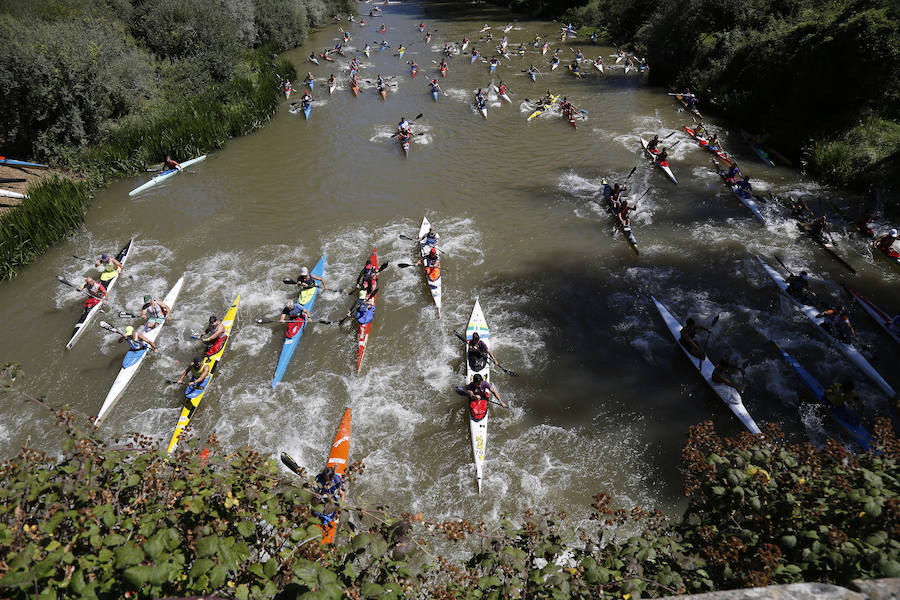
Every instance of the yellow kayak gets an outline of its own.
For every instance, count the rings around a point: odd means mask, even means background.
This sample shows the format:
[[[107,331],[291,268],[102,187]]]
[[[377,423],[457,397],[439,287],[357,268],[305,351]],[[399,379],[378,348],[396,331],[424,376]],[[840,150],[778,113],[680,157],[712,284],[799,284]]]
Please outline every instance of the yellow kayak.
[[[237,312],[240,299],[239,293],[222,320],[226,334],[226,340],[215,354],[204,357],[204,364],[209,365],[209,374],[200,387],[196,388],[189,385],[185,393],[186,399],[172,437],[169,443],[167,451],[170,455],[174,450],[182,433],[186,428],[197,409],[215,373],[218,364],[222,357],[230,339],[231,332]]]
[[[539,108],[533,112],[527,117],[527,122],[539,116],[555,103],[557,102],[560,96],[558,95],[553,95],[549,103]]]

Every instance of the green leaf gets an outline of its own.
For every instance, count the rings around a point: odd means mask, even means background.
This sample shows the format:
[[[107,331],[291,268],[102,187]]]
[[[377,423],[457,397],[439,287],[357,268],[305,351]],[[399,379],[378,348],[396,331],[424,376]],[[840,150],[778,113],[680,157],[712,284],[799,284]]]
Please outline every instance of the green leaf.
[[[216,565],[209,573],[210,588],[216,589],[220,587],[224,584],[227,574],[227,569],[222,565]]]
[[[235,594],[237,600],[248,600],[250,591],[247,584],[241,584],[236,587]]]
[[[263,567],[264,573],[266,577],[270,578],[274,577],[278,570],[278,560],[274,558],[270,558],[270,559],[266,561]]]
[[[125,569],[123,573],[123,576],[126,581],[136,588],[141,588],[148,583],[154,575],[155,568],[151,566],[142,565],[140,566],[135,566]]]
[[[724,494],[726,490],[725,487],[721,486],[713,486],[711,489],[712,493],[717,496],[720,496]]]
[[[103,544],[108,547],[113,547],[118,546],[123,544],[128,540],[123,536],[115,533],[111,533],[104,538]]]
[[[245,538],[249,538],[255,535],[256,529],[253,523],[246,521],[240,521],[237,525],[237,530],[240,535]]]
[[[198,557],[204,557],[211,556],[217,552],[219,548],[219,538],[214,535],[209,535],[198,539],[195,543],[196,552]]]
[[[145,554],[137,545],[132,542],[128,542],[127,544],[116,549],[115,552],[116,560],[115,565],[117,569],[141,563],[145,559]]]
[[[360,593],[363,598],[381,598],[384,591],[383,587],[381,585],[371,582],[367,582],[362,584],[360,588]]]
[[[785,535],[780,538],[781,545],[787,548],[791,548],[791,549],[795,547],[797,543],[797,537],[793,535]]]
[[[866,501],[863,508],[867,515],[868,516],[874,518],[880,517],[882,513],[882,508],[879,502],[874,499],[869,499],[871,500]]]
[[[208,558],[201,558],[196,560],[193,564],[191,568],[190,573],[193,577],[198,577],[203,574],[209,572],[216,563],[212,560]]]

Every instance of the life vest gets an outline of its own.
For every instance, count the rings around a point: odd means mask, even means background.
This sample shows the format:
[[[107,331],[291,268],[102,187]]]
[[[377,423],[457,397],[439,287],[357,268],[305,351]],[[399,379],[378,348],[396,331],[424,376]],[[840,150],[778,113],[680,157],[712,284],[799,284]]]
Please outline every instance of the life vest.
[[[192,377],[193,380],[199,378],[203,371],[204,366],[202,362],[201,364],[196,366],[192,364],[190,366]]]
[[[128,336],[127,339],[128,344],[131,351],[139,351],[145,349],[148,345],[142,340],[136,339],[131,336]]]
[[[92,308],[101,302],[101,299],[93,297],[88,297],[84,302],[83,306],[86,309]]]
[[[377,270],[374,266],[370,265],[371,266],[364,267],[362,274],[363,280],[367,282],[376,279],[377,275]]]
[[[480,399],[478,400],[470,401],[469,405],[470,409],[470,418],[475,421],[480,421],[486,416],[488,409],[488,401],[484,399]]]
[[[366,305],[358,308],[356,314],[356,318],[360,325],[371,323],[374,317],[375,305],[370,304],[366,303]]]
[[[319,485],[318,492],[323,495],[334,495],[341,487],[343,483],[342,477],[339,474],[335,473],[333,477],[331,485],[328,485],[320,474],[316,476],[316,481]]]
[[[100,281],[107,282],[114,278],[118,275],[119,271],[115,264],[111,260],[106,263],[101,265],[103,271],[100,276]]]
[[[215,354],[221,350],[225,343],[227,339],[227,335],[223,335],[214,341],[210,347],[206,350],[206,356],[211,356]]]

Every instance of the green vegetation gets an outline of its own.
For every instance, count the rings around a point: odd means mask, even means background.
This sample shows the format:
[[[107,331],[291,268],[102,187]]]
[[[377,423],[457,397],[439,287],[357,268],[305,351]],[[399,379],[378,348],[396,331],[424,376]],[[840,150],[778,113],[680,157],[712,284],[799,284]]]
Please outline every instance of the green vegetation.
[[[735,440],[721,440],[708,423],[693,428],[683,454],[683,476],[690,503],[682,519],[673,523],[657,511],[618,508],[614,498],[596,495],[591,526],[576,531],[565,514],[526,514],[492,524],[431,520],[420,514],[397,514],[355,505],[352,495],[342,509],[337,545],[321,546],[317,514],[326,506],[307,480],[284,472],[273,461],[247,448],[227,450],[213,438],[201,444],[186,440],[173,458],[157,449],[157,442],[136,434],[123,443],[107,444],[82,420],[66,409],[54,413],[67,434],[62,449],[45,454],[29,448],[0,466],[0,595],[12,598],[99,598],[215,596],[226,598],[410,598],[467,599],[634,598],[803,581],[849,584],[853,578],[900,577],[900,501],[897,474],[900,445],[886,419],[875,425],[880,452],[854,456],[832,441],[819,451],[807,444],[787,444],[774,426],[759,440],[745,433]],[[20,390],[21,371],[7,364],[0,375],[0,395],[12,403],[31,401],[50,406]],[[457,543],[458,560],[435,555],[434,547]],[[363,477],[363,466],[351,465],[351,480]]]
[[[649,0],[620,1],[611,0],[516,0],[515,6],[521,10],[552,15],[602,33],[605,39],[648,58],[650,83],[671,88],[689,87],[701,97],[701,110],[722,113],[752,133],[768,133],[773,146],[794,159],[803,158],[808,171],[841,185],[875,182],[891,176],[895,187],[900,184],[893,166],[900,162],[900,137],[897,133],[897,122],[900,117],[900,4],[891,0],[739,0],[664,2]]]
[[[276,52],[301,44],[310,29],[324,26],[333,14],[351,12],[356,2],[315,0],[105,0],[31,0],[27,2],[0,0],[0,117],[0,155],[34,159],[74,172],[80,181],[75,199],[56,197],[63,189],[58,181],[29,187],[29,211],[10,211],[0,218],[0,278],[14,277],[18,269],[81,222],[90,191],[115,176],[131,175],[161,162],[168,153],[181,160],[222,147],[227,138],[248,133],[270,119],[282,94],[278,79],[297,77],[290,62],[272,58]],[[64,208],[76,209],[55,217],[49,229],[41,218]],[[15,223],[14,235],[6,222]]]

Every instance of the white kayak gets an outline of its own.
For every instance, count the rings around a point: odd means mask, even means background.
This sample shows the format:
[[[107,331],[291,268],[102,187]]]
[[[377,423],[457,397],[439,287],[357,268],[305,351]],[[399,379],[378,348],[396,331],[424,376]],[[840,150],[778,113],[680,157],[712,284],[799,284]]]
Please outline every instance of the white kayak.
[[[602,75],[604,72],[604,67],[603,63],[599,63],[595,62],[594,65],[601,73]]]
[[[680,347],[695,368],[697,368],[701,375],[708,384],[747,428],[752,434],[761,434],[761,431],[742,403],[741,395],[737,390],[725,384],[713,382],[712,377],[714,366],[707,356],[701,361],[690,353],[679,341],[682,327],[681,322],[660,302],[655,297],[650,296],[675,340],[676,344]]]
[[[470,409],[468,413],[472,448],[479,494],[481,493],[484,465],[486,454],[488,415],[487,411],[480,420],[475,420]],[[472,339],[472,334],[477,332],[481,340],[489,347],[490,343],[490,332],[478,299],[476,299],[473,310],[466,328],[465,336],[467,341]],[[490,381],[490,367],[487,357],[482,357],[475,354],[469,355],[467,343],[466,352],[466,384],[471,383],[475,374],[480,374],[484,381]]]
[[[478,109],[480,113],[483,117],[485,119],[487,119],[487,107],[485,104],[485,106],[479,109]]]
[[[144,359],[150,351],[149,347],[139,351],[129,350],[123,360],[122,367],[105,399],[94,423],[94,427],[99,427],[102,421],[118,400],[140,367]],[[181,276],[162,301],[172,310],[184,282],[184,276]],[[158,337],[165,323],[163,322],[148,331],[145,324],[141,330],[145,337],[154,342]]]
[[[869,362],[858,348],[836,338],[822,326],[825,321],[824,317],[817,316],[821,312],[815,307],[803,303],[787,292],[787,283],[780,273],[757,256],[756,258],[769,276],[777,285],[784,295],[792,301],[807,317],[815,325],[817,330],[827,339],[831,341],[859,370],[867,376],[889,397],[894,397],[895,391],[883,378]]]
[[[79,338],[85,327],[100,310],[105,301],[101,301],[89,309],[84,311],[75,326],[72,334],[66,346],[66,349],[71,349]],[[116,259],[124,266],[134,240],[133,236],[116,256]],[[106,289],[108,298],[112,288],[119,279],[118,274],[105,282],[100,280],[98,276],[95,280],[99,281]]]
[[[162,172],[143,184],[134,189],[129,192],[129,196],[133,196],[151,187],[156,185],[177,174],[182,170],[194,164],[205,160],[206,155],[202,155],[202,156],[180,163],[181,170],[177,169],[170,169]]]
[[[439,318],[441,307],[441,292],[442,288],[441,281],[441,268],[429,268],[423,264],[423,269],[425,273],[427,283],[437,309]],[[418,239],[421,240],[429,231],[431,225],[427,218],[423,216],[423,220],[419,230]],[[423,259],[429,254],[432,246],[423,242],[418,242],[420,254]]]
[[[652,152],[649,148],[648,143],[642,138],[640,138],[641,145],[645,152],[653,161],[669,178],[672,182],[676,184],[678,183],[667,160],[660,162],[656,160],[659,150],[654,149]]]
[[[0,197],[6,197],[18,199],[23,199],[27,197],[23,194],[18,192],[2,189],[0,189]]]
[[[866,298],[856,290],[844,284],[844,287],[865,310],[882,328],[894,341],[900,344],[900,333],[891,327],[893,318],[884,311]]]

